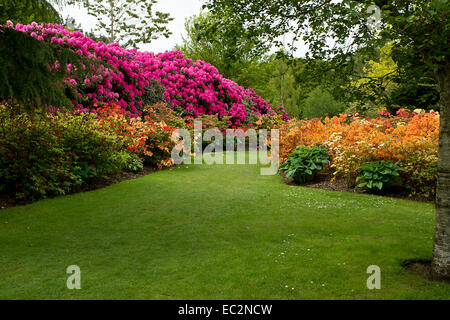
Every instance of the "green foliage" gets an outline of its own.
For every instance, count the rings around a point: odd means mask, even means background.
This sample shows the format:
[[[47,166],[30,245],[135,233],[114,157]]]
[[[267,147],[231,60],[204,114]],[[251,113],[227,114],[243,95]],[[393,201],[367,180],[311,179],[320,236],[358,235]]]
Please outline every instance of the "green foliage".
[[[337,2],[325,0],[303,0],[297,1],[285,0],[268,2],[264,0],[243,1],[239,0],[209,0],[205,6],[214,14],[221,17],[221,28],[227,29],[226,23],[230,16],[237,16],[245,23],[246,29],[251,30],[254,36],[277,45],[283,45],[281,40],[283,35],[290,34],[293,39],[289,44],[290,49],[295,50],[299,40],[303,40],[309,46],[308,57],[314,58],[335,57],[344,62],[346,57],[350,57],[354,51],[364,45],[374,37],[377,31],[366,23],[366,9],[372,1],[357,1],[345,0]],[[331,36],[335,43],[331,44],[327,41]],[[356,31],[359,37],[353,36]],[[347,38],[352,38],[351,43]]]
[[[373,191],[377,190],[378,191],[384,190],[391,186],[394,182],[400,182],[399,173],[400,166],[389,161],[380,160],[382,161],[364,163],[358,170],[360,175],[356,178],[356,182],[362,180],[363,182],[356,186],[359,188],[367,187],[369,190]]]
[[[359,103],[365,105],[361,108],[370,109],[379,108],[379,110],[373,110],[375,111],[379,111],[389,105],[390,105],[390,97],[393,91],[399,87],[395,80],[398,76],[398,67],[392,58],[391,52],[393,43],[391,43],[382,47],[376,60],[370,60],[365,63],[363,67],[363,72],[361,76],[351,82],[351,86],[362,92],[364,98],[359,101]]]
[[[256,39],[249,34],[237,20],[231,19],[227,22],[229,27],[226,31],[217,28],[217,18],[209,13],[201,13],[197,16],[194,16],[186,20],[185,25],[187,37],[183,39],[183,43],[175,48],[181,51],[185,56],[194,60],[202,60],[216,67],[223,76],[233,80],[241,85],[246,86],[246,70],[254,62],[259,61],[261,55],[267,48],[263,43],[255,41]]]
[[[296,40],[304,40],[309,47],[309,57],[329,57],[343,61],[352,55],[355,51],[380,45],[392,40],[396,40],[395,55],[399,62],[401,57],[411,62],[422,53],[421,61],[426,60],[429,66],[444,66],[448,61],[449,45],[448,47],[449,23],[448,15],[449,5],[447,0],[411,0],[379,1],[367,0],[362,1],[348,0],[333,2],[325,0],[305,0],[295,1],[285,0],[269,2],[262,0],[245,1],[235,0],[209,0],[205,6],[213,13],[224,17],[221,26],[226,29],[226,22],[229,16],[239,15],[240,19],[245,22],[246,28],[252,30],[255,36],[267,39],[271,39],[273,43],[278,44],[277,38],[291,32],[294,39],[291,44],[292,49],[296,48]],[[369,11],[373,5],[377,5],[381,11],[381,20],[374,24],[368,21],[373,12]],[[330,37],[334,39],[333,45],[326,42]]]
[[[322,170],[324,166],[329,164],[329,156],[324,146],[315,146],[311,148],[297,147],[295,151],[289,155],[288,159],[280,166],[280,171],[286,173],[286,178],[293,178],[295,182],[301,184],[312,180],[317,172]]]
[[[326,115],[331,116],[329,117],[335,116],[344,111],[345,106],[342,102],[336,101],[332,95],[328,90],[323,88],[319,86],[312,91],[304,102],[303,110],[302,114],[304,118],[308,118],[323,117]]]
[[[299,70],[298,64],[296,60],[289,60],[284,57],[275,58],[275,57],[270,63],[271,66],[270,71],[270,78],[267,85],[267,90],[265,90],[265,94],[271,95],[270,101],[275,105],[280,105],[284,106],[287,113],[292,117],[300,118],[301,112],[300,107],[302,95],[302,87],[304,80],[297,81],[296,74]]]
[[[352,104],[355,111],[363,112],[368,116],[374,116],[380,111],[384,109],[394,113],[401,108],[415,109],[419,107],[426,110],[435,110],[440,108],[436,106],[439,98],[439,88],[431,72],[424,69],[420,74],[416,74],[411,68],[405,67],[399,67],[397,63],[393,60],[392,49],[395,43],[388,43],[375,52],[372,57],[365,62],[361,62],[360,70],[351,76],[351,84],[346,86],[353,97]],[[421,64],[420,60],[416,60],[416,65]]]
[[[65,194],[77,188],[85,181],[97,176],[103,176],[115,173],[122,169],[123,161],[121,153],[122,143],[117,137],[106,130],[95,120],[95,115],[87,115],[58,114],[45,116],[35,115],[14,115],[6,106],[0,106],[0,189],[7,192],[14,192],[18,198],[33,199],[54,195]]]
[[[77,176],[83,181],[84,181],[88,180],[97,176],[97,172],[94,167],[93,169],[87,162],[78,162],[80,163],[76,163],[74,167],[69,170],[72,173],[76,176]]]
[[[117,136],[112,134],[108,129],[103,127],[99,122],[95,121],[96,116],[93,114],[81,114],[77,115],[63,114],[59,114],[51,116],[47,119],[56,130],[55,134],[60,135],[60,141],[61,145],[67,153],[74,154],[77,162],[83,162],[87,163],[93,167],[99,175],[104,175],[113,174],[120,171],[122,162],[123,162],[120,156],[123,143]]]
[[[31,123],[28,116],[18,116],[7,118],[2,110],[2,123],[0,129],[0,190],[8,192],[14,192],[17,198],[33,199],[44,197],[50,194],[64,194],[82,183],[81,177],[76,175],[71,168],[76,167],[76,162],[60,145],[57,136],[52,133],[51,123],[38,119]]]
[[[157,80],[149,79],[150,85],[145,87],[144,88],[145,91],[142,97],[143,106],[144,105],[149,106],[152,106],[158,103],[162,103],[166,102],[166,99],[164,95],[165,91],[165,87]]]
[[[427,108],[426,103],[434,104],[437,100],[437,82],[443,90],[448,81],[450,49],[448,42],[450,35],[449,0],[412,0],[378,1],[366,0],[362,1],[346,0],[331,2],[327,0],[303,0],[295,1],[285,0],[268,2],[263,0],[244,1],[236,0],[209,0],[205,6],[221,21],[220,27],[226,30],[229,16],[238,16],[245,26],[259,39],[264,39],[274,45],[282,45],[278,39],[287,34],[293,36],[293,41],[288,45],[293,52],[297,48],[298,40],[303,40],[308,47],[307,58],[329,62],[346,77],[359,74],[365,61],[374,59],[373,54],[387,43],[392,43],[392,60],[400,69],[395,81],[401,85],[397,88],[388,88],[390,94],[386,95],[384,84],[380,82],[387,74],[371,83],[370,89],[376,93],[375,99],[387,99],[386,103],[394,108],[405,103],[411,106],[421,106]],[[381,19],[374,24],[369,22],[372,12],[368,11],[374,4],[381,10]],[[343,93],[350,101],[354,100],[355,92],[350,91]],[[371,98],[366,93],[361,99]],[[333,38],[333,43],[329,43],[329,38]]]
[[[169,14],[158,11],[154,12],[153,7],[157,2],[156,0],[92,0],[83,2],[89,14],[97,18],[98,22],[95,30],[99,35],[107,38],[109,43],[120,43],[124,48],[131,47],[135,48],[142,43],[149,43],[153,40],[155,40],[161,36],[168,38],[171,33],[168,29],[167,24],[174,19],[170,18]],[[69,4],[75,1],[69,0]]]
[[[87,60],[74,52],[56,44],[50,45],[42,41],[40,41],[22,32],[16,31],[10,28],[4,28],[0,26],[0,101],[12,98],[20,103],[12,106],[22,107],[25,106],[25,110],[20,111],[36,111],[36,109],[48,106],[60,107],[63,106],[72,106],[71,102],[67,97],[65,93],[66,85],[63,80],[67,74],[67,64],[70,63],[76,67],[81,67],[82,61]],[[56,69],[51,67],[50,61],[59,61],[60,67]],[[90,63],[85,63],[89,69]]]
[[[142,161],[138,155],[133,153],[129,154],[130,153],[123,152],[122,156],[123,156],[125,160],[124,169],[127,171],[131,172],[135,172],[142,171],[144,167],[144,165]]]
[[[400,173],[403,184],[409,191],[413,195],[419,195],[428,198],[432,198],[436,195],[436,191],[438,176],[438,169],[437,167],[438,153],[435,147],[433,152],[421,152],[419,147],[418,149],[408,154],[406,159],[400,163],[401,168]]]
[[[56,1],[40,0],[0,0],[0,24],[2,24],[9,20],[15,23],[28,24],[32,22],[39,22],[37,23],[46,22],[48,23],[53,22],[60,23],[62,20],[60,15],[52,4]]]

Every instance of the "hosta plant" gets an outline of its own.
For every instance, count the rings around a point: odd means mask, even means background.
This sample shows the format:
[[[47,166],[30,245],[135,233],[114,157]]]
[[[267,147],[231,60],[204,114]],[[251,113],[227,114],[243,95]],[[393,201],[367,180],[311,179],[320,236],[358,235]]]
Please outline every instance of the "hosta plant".
[[[301,184],[312,180],[317,172],[322,170],[324,166],[328,165],[330,158],[324,146],[315,146],[311,148],[297,147],[294,152],[290,154],[288,158],[280,167],[280,171],[284,173],[287,178],[293,178],[296,183]]]
[[[357,188],[361,188],[365,187],[372,191],[381,191],[389,187],[396,182],[400,182],[399,172],[400,166],[389,161],[380,160],[382,161],[364,163],[358,170],[360,175],[356,179],[356,181],[364,181],[358,185],[357,184]]]

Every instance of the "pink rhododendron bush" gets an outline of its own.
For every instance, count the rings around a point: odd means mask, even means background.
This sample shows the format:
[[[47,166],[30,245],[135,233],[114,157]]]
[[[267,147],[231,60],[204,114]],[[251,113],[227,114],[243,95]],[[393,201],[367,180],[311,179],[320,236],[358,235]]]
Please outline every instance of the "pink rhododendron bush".
[[[145,105],[151,105],[156,102],[152,100],[157,86],[164,86],[161,94],[171,108],[175,110],[183,117],[197,117],[202,114],[216,114],[220,118],[229,116],[231,124],[239,126],[247,124],[251,125],[261,116],[278,114],[287,119],[287,115],[282,107],[274,109],[251,89],[245,89],[239,86],[234,82],[221,76],[216,68],[202,61],[194,61],[185,58],[181,52],[177,51],[154,54],[150,52],[141,52],[135,49],[124,49],[115,43],[108,45],[102,42],[97,42],[78,31],[72,32],[57,24],[48,24],[14,25],[9,22],[8,26],[28,34],[36,39],[68,48],[89,59],[91,65],[87,69],[85,65],[82,70],[69,66],[70,77],[66,80],[74,106],[78,108],[94,109],[96,103],[113,103],[118,104],[132,116],[140,115]],[[55,60],[55,68],[59,67]]]

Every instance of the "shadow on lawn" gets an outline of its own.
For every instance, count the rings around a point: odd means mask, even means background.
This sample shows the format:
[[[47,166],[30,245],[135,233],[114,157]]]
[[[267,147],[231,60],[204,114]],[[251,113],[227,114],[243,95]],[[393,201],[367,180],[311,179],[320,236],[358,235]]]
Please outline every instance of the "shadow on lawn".
[[[409,259],[404,261],[401,265],[407,270],[411,273],[415,275],[420,276],[428,280],[435,281],[437,281],[450,284],[450,279],[437,279],[433,276],[432,271],[432,269],[431,260],[417,259]]]

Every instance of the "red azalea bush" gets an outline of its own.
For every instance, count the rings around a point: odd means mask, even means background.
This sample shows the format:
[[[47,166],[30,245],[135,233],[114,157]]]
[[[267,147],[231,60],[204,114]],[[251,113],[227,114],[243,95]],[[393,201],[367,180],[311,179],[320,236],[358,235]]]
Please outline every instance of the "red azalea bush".
[[[173,111],[162,104],[158,104],[154,106],[145,107],[143,111],[143,117],[128,117],[126,112],[118,105],[107,105],[97,106],[98,121],[104,127],[109,128],[123,143],[127,151],[135,154],[141,157],[145,164],[156,166],[160,168],[173,165],[171,157],[171,151],[175,144],[171,139],[172,133],[175,129],[166,122],[169,121],[176,121],[177,118],[173,115]]]

